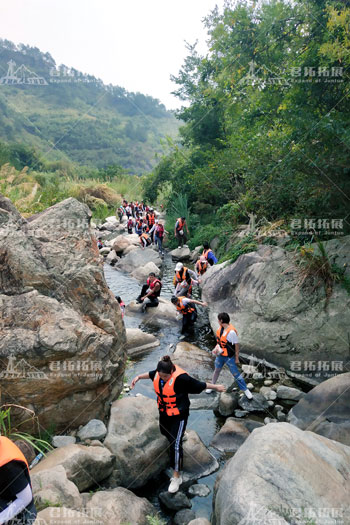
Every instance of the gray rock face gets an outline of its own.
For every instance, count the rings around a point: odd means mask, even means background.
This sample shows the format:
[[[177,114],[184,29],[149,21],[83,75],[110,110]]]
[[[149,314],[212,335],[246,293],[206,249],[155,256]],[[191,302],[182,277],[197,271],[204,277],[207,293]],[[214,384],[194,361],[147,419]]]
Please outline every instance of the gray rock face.
[[[186,481],[197,479],[208,475],[215,471],[219,468],[219,464],[215,458],[206,447],[198,435],[194,430],[187,430],[187,439],[183,444],[184,457],[183,462],[183,480]]]
[[[203,484],[195,484],[190,486],[188,490],[188,494],[192,496],[205,497],[209,495],[211,491],[209,487],[207,485]]]
[[[52,506],[54,507],[47,507],[38,513],[37,520],[34,522],[38,525],[61,525],[65,524],[84,525],[95,525],[100,522],[99,517],[95,518],[88,515],[88,513],[80,512],[64,506],[60,507]]]
[[[304,398],[304,394],[301,390],[294,388],[281,385],[282,386],[278,386],[277,391],[277,398],[280,399],[294,401],[299,401],[303,396]]]
[[[34,495],[39,508],[44,505],[47,506],[48,502],[52,505],[59,504],[64,504],[69,507],[78,508],[82,506],[82,500],[77,487],[73,482],[68,480],[65,469],[62,465],[58,465],[50,469],[31,473],[31,480],[33,492]]]
[[[127,355],[131,358],[141,355],[145,352],[154,347],[159,346],[160,342],[154,335],[144,332],[138,328],[127,328],[126,331],[127,341],[126,345]]]
[[[238,449],[244,442],[250,434],[249,430],[246,427],[243,423],[237,421],[233,418],[228,418],[222,428],[214,438],[211,443],[211,445],[221,451],[230,452],[236,452]]]
[[[350,325],[350,297],[340,284],[335,284],[327,308],[325,308],[325,292],[322,286],[313,291],[313,286],[301,287],[297,285],[299,275],[291,254],[278,247],[261,245],[256,252],[240,256],[233,264],[225,265],[225,263],[213,266],[202,277],[202,297],[210,306],[210,320],[213,330],[217,330],[217,313],[228,312],[234,325],[238,331],[242,351],[249,353],[290,370],[292,361],[331,361],[346,361],[348,354],[348,342],[345,336]],[[337,254],[337,264],[350,266],[350,236],[334,240],[323,243],[328,254]]]
[[[173,494],[168,492],[169,491],[164,491],[159,494],[159,498],[161,502],[167,509],[172,510],[180,510],[186,508],[190,509],[192,505],[191,502],[183,492],[179,491]]]
[[[40,461],[31,471],[34,475],[45,470],[49,470],[60,465],[65,469],[67,477],[72,482],[78,487],[79,491],[83,491],[97,484],[109,476],[112,472],[115,461],[115,457],[105,447],[91,447],[74,444],[68,446],[56,449],[49,453],[47,457]]]
[[[196,517],[194,512],[188,509],[183,509],[179,511],[178,511],[174,517],[174,525],[187,525]]]
[[[126,272],[131,273],[139,267],[145,266],[149,262],[153,262],[160,269],[162,265],[162,261],[157,252],[149,248],[143,250],[140,248],[135,249],[137,250],[133,250],[119,260],[115,266],[116,269]]]
[[[265,525],[273,523],[286,524],[294,522],[306,523],[308,521],[319,524],[324,523],[325,517],[324,512],[336,509],[341,519],[346,520],[350,510],[349,492],[350,488],[350,448],[344,445],[327,439],[312,432],[305,432],[287,423],[273,423],[255,430],[226,465],[216,487],[214,499],[214,525],[235,525],[239,523],[252,523],[254,519]]]
[[[156,401],[143,396],[124,398],[116,401],[112,404],[107,436],[103,444],[116,456],[116,467],[113,473],[113,482],[117,485],[133,488],[141,487],[150,479],[157,476],[168,464],[168,442],[165,437],[160,434],[158,411]]]
[[[82,441],[87,439],[94,440],[100,440],[105,437],[107,433],[107,429],[104,423],[100,420],[92,419],[80,430],[77,435]]]
[[[46,427],[54,423],[58,431],[66,427],[69,421],[78,426],[87,422],[92,412],[97,418],[107,414],[109,400],[118,395],[121,390],[125,359],[124,345],[125,333],[120,313],[113,296],[106,284],[96,243],[89,226],[91,215],[87,206],[71,198],[64,201],[24,221],[4,197],[0,197],[0,302],[1,319],[0,336],[0,377],[3,403],[12,402],[15,398],[17,403],[34,409],[42,425]]]
[[[345,373],[332,378],[315,387],[302,398],[292,409],[287,416],[290,423],[304,430],[309,430],[326,437],[340,442],[350,446],[350,373]]]
[[[148,277],[151,272],[155,274],[155,275],[159,277],[160,275],[160,268],[152,261],[150,261],[143,266],[140,266],[136,268],[136,269],[132,271],[131,276],[137,280],[142,283],[146,282]]]
[[[57,436],[53,436],[52,441],[52,445],[54,448],[58,448],[73,444],[75,444],[76,440],[75,436],[58,435]]]
[[[238,395],[237,395],[233,393],[227,393],[225,392],[220,395],[219,408],[218,406],[219,413],[223,416],[229,416],[233,414],[236,408],[237,410],[238,406]]]
[[[193,520],[187,525],[211,525],[209,521],[205,518],[197,518]]]
[[[168,300],[164,299],[161,296],[159,299],[159,305],[156,307],[148,308],[144,314],[142,311],[142,304],[139,304],[133,301],[126,306],[125,313],[129,316],[134,316],[139,315],[143,317],[148,324],[163,325],[169,323],[167,322],[177,323],[179,322],[176,309],[172,303]]]
[[[172,260],[176,262],[179,261],[184,261],[189,260],[191,256],[191,252],[189,248],[187,247],[181,247],[183,248],[178,248],[176,249],[171,251],[170,254],[172,256]]]

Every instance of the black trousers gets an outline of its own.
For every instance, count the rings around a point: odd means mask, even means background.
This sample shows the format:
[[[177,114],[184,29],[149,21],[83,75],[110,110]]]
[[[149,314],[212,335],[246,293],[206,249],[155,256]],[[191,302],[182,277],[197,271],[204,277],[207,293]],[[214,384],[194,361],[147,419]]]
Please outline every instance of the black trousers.
[[[155,297],[155,298],[148,297],[147,300],[147,307],[154,307],[158,306],[159,302],[158,298]],[[143,300],[141,300],[141,297],[145,297],[144,296],[149,288],[147,284],[146,284],[142,286],[142,289],[140,294],[137,298],[137,302],[139,302],[143,303]]]
[[[183,450],[182,441],[184,433],[186,429],[189,412],[176,416],[167,416],[160,412],[159,421],[160,431],[168,440],[170,444],[170,455],[171,467],[178,472],[182,470],[183,464]]]
[[[187,314],[183,314],[182,324],[182,328],[181,332],[182,334],[190,332],[192,332],[194,327],[194,324],[197,318],[197,313],[195,310],[194,312]]]

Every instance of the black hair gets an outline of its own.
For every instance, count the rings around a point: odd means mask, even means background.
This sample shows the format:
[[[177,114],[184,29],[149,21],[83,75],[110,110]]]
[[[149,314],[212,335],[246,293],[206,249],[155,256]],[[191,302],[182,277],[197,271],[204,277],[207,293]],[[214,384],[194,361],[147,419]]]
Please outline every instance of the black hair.
[[[186,220],[186,217],[181,217],[181,220],[184,220],[182,221]]]
[[[206,240],[203,244],[204,249],[209,249],[209,244]]]
[[[170,356],[166,355],[161,358],[162,359],[158,362],[156,371],[167,374],[171,374],[175,369],[175,367],[171,360]]]
[[[120,296],[115,296],[115,297],[119,304],[120,302],[121,304],[122,300]]]
[[[178,299],[176,296],[172,296],[171,298],[171,302],[174,304],[176,304]]]
[[[150,272],[149,274],[149,278],[151,276],[156,277],[156,276],[154,272]]]
[[[223,312],[218,314],[218,320],[219,320],[224,323],[227,324],[230,322],[230,315],[225,312]]]

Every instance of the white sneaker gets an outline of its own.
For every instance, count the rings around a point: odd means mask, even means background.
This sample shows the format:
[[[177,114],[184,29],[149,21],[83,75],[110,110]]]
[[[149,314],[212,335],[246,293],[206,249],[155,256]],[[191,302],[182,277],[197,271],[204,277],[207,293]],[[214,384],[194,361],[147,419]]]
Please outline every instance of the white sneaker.
[[[208,394],[212,393],[213,391],[213,389],[206,389],[205,393],[206,392]]]
[[[246,397],[250,400],[251,399],[253,399],[253,396],[250,390],[248,389],[244,390],[244,393]]]
[[[179,489],[180,486],[182,482],[182,478],[181,476],[177,478],[173,477],[172,476],[171,481],[168,490],[169,493],[176,493]]]

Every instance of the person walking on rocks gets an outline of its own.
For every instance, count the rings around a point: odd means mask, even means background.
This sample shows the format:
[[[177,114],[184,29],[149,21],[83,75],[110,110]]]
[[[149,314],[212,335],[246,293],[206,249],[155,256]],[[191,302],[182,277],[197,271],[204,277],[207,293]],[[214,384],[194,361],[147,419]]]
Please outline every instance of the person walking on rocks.
[[[176,493],[179,489],[182,482],[181,472],[183,464],[183,449],[182,442],[189,414],[190,401],[188,395],[201,393],[206,388],[210,388],[219,392],[224,392],[226,388],[222,385],[216,385],[200,381],[188,375],[186,371],[173,364],[170,357],[166,355],[159,361],[155,370],[137,375],[132,381],[130,386],[132,390],[140,379],[151,379],[156,393],[159,412],[159,425],[161,434],[165,436],[168,440],[170,445],[171,467],[173,468],[173,473],[168,490],[171,493]]]
[[[216,357],[215,362],[215,369],[213,374],[212,383],[215,384],[224,365],[227,364],[230,371],[236,380],[239,387],[244,393],[248,399],[252,399],[253,397],[237,367],[239,363],[239,347],[237,331],[235,327],[230,324],[230,316],[224,312],[218,314],[219,327],[216,334],[217,345],[212,352]],[[205,392],[209,394],[213,390],[209,387]]]
[[[183,266],[183,263],[177,262],[175,269],[175,274],[174,278],[173,283],[175,287],[175,291],[174,294],[176,297],[183,296],[191,297],[192,293],[192,284],[198,284],[197,276],[195,272]]]
[[[147,307],[157,307],[159,303],[158,299],[160,295],[162,286],[162,282],[156,277],[155,273],[151,272],[147,280],[147,283],[143,285],[141,292],[136,301],[138,303],[143,303],[142,310],[144,313]]]
[[[207,303],[187,298],[189,297],[180,297],[172,296],[171,301],[179,312],[183,315],[182,322],[182,327],[181,334],[185,334],[193,331],[194,324],[197,318],[196,304],[203,306],[208,306]]]
[[[177,219],[176,224],[175,222],[174,234],[178,242],[178,246],[179,248],[186,244],[188,235],[189,235],[189,232],[185,217],[182,217]]]
[[[154,241],[158,249],[160,255],[164,255],[163,247],[163,243],[164,233],[168,233],[164,228],[164,227],[163,223],[157,220],[155,222]]]

